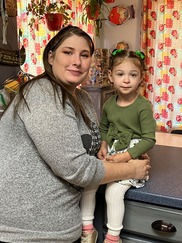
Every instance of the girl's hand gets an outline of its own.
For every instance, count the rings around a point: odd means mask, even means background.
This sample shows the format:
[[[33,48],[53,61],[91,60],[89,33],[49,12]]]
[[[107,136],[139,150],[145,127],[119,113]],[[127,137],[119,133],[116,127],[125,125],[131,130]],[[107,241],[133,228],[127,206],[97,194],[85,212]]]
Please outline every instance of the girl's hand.
[[[108,152],[108,146],[106,141],[102,141],[100,149],[97,154],[97,157],[101,160],[105,160]]]
[[[118,154],[108,155],[107,154],[106,161],[111,162],[117,163],[120,162],[125,162],[127,161],[123,161],[123,154],[121,153],[116,153]]]
[[[146,153],[145,153],[141,155],[140,158],[141,159],[146,159],[150,160],[150,158],[148,154]]]
[[[111,162],[117,163],[120,162],[124,162],[122,163],[129,162],[127,161],[131,159],[131,158],[130,154],[127,152],[122,152],[124,153],[119,153],[111,155],[107,155],[106,160],[106,161]]]
[[[108,152],[107,149],[100,149],[97,154],[98,159],[103,160],[105,160]]]

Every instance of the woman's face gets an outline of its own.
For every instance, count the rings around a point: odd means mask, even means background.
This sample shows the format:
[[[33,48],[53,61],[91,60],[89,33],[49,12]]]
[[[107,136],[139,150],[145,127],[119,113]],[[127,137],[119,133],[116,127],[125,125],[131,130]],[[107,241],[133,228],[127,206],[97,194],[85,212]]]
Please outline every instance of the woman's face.
[[[48,56],[48,60],[50,65],[52,66],[52,70],[55,77],[62,81],[67,87],[70,91],[74,91],[76,87],[80,84],[87,78],[92,59],[89,46],[87,42],[84,38],[79,36],[73,35],[62,42],[60,46],[57,48],[55,52],[50,52]]]

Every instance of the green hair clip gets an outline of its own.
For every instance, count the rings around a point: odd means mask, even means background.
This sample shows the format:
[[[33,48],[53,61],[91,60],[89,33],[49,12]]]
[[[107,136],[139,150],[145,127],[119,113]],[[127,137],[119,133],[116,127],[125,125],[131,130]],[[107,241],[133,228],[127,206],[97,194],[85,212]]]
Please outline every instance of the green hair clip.
[[[117,49],[113,51],[112,54],[114,56],[118,53],[122,52],[124,50],[122,49]]]
[[[144,54],[137,50],[136,52],[135,50],[135,54],[143,60],[145,58]]]

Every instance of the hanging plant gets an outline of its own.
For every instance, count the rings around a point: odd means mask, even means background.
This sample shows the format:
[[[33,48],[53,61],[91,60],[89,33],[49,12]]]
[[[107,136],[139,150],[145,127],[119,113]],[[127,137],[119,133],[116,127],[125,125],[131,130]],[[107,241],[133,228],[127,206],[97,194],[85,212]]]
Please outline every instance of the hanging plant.
[[[88,5],[87,5],[85,9],[87,14],[87,18],[90,20],[97,20],[99,17],[101,10],[101,8],[99,4],[95,4],[94,6],[94,10],[93,11],[92,6]]]
[[[62,14],[58,13],[46,13],[45,16],[46,21],[48,29],[51,31],[59,31],[63,25],[64,20]]]
[[[26,13],[27,15],[31,14],[31,18],[29,22],[29,24],[30,28],[35,29],[33,28],[38,29],[38,26],[40,22],[43,18],[47,16],[47,21],[52,19],[53,22],[53,15],[48,17],[49,14],[60,14],[62,15],[62,19],[60,28],[61,28],[63,24],[64,26],[68,24],[69,24],[70,18],[70,16],[69,11],[71,10],[70,6],[63,1],[62,0],[54,2],[47,4],[47,1],[45,0],[31,0],[31,1],[26,8],[27,12]]]
[[[82,17],[82,21],[85,23],[88,23],[89,20],[94,21],[95,30],[96,32],[96,36],[100,37],[99,36],[99,31],[102,26],[102,21],[106,19],[104,19],[104,14],[103,12],[104,8],[108,11],[110,11],[106,3],[108,1],[106,0],[83,0],[83,9],[84,13]]]

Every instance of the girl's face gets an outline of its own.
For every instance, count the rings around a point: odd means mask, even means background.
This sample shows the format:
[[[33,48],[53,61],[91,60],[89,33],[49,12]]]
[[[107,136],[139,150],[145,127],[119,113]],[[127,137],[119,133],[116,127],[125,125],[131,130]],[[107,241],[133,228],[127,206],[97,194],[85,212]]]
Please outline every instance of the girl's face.
[[[141,69],[136,66],[133,62],[133,61],[127,58],[126,60],[114,67],[112,71],[109,71],[109,76],[110,82],[114,84],[114,86],[120,95],[121,94],[126,95],[135,94],[137,91],[139,86],[142,81],[142,78]]]
[[[55,52],[50,52],[48,58],[49,63],[52,67],[52,69],[54,76],[63,82],[67,87],[69,90],[74,92],[75,88],[80,84],[87,78],[92,59],[90,52],[89,46],[87,42],[83,37],[78,37],[80,36],[73,35],[62,42],[60,46],[57,48]]]

